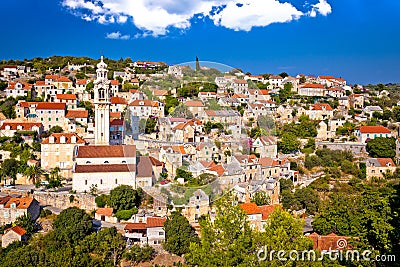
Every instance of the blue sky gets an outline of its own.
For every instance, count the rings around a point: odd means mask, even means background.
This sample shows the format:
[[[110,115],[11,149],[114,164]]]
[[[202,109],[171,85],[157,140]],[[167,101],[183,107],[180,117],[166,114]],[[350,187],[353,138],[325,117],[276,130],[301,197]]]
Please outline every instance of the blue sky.
[[[87,56],[97,58],[103,53],[107,57],[116,59],[130,57],[134,60],[164,61],[170,64],[193,61],[197,55],[201,60],[218,62],[254,73],[279,73],[284,71],[292,75],[301,73],[319,75],[333,75],[347,79],[351,83],[379,83],[400,82],[400,23],[398,19],[400,8],[400,0],[383,0],[379,1],[365,0],[290,0],[286,3],[273,0],[103,0],[89,2],[88,0],[8,0],[1,1],[2,19],[0,50],[0,59],[18,59],[59,55]]]

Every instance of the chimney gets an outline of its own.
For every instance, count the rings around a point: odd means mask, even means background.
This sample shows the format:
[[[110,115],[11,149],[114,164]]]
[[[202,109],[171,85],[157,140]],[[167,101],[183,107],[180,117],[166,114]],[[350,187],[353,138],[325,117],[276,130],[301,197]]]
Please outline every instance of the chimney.
[[[75,144],[77,140],[76,136],[74,135],[72,135],[71,139],[71,143]]]
[[[49,139],[49,143],[54,144],[55,140],[55,137],[54,136],[50,136]]]
[[[60,143],[65,144],[66,142],[66,137],[65,136],[61,136],[60,139]]]

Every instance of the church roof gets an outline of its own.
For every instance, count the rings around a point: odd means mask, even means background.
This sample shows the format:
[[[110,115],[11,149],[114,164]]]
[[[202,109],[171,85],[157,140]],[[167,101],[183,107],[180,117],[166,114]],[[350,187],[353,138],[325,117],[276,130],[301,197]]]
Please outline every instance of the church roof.
[[[78,148],[78,153],[77,158],[105,158],[126,157],[135,157],[136,155],[136,146],[134,145],[106,145],[98,146],[92,145],[90,146],[82,146]]]

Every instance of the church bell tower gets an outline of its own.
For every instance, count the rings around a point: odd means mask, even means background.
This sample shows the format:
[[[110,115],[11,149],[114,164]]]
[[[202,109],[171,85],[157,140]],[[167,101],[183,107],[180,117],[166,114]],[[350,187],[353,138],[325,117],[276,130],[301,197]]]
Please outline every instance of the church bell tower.
[[[103,60],[103,56],[101,56],[101,61],[97,64],[96,77],[94,84],[94,95],[95,117],[95,145],[109,145],[110,127],[110,104],[111,106],[110,97],[111,92],[110,87],[110,82],[108,79],[108,75],[107,64],[105,64]]]

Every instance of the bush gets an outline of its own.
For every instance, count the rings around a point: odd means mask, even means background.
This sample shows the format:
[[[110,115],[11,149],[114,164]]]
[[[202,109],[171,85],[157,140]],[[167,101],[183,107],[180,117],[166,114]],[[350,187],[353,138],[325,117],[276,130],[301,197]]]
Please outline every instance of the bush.
[[[104,194],[102,194],[100,195],[95,198],[95,202],[98,208],[104,208],[109,200],[109,196]]]
[[[40,213],[40,217],[43,218],[44,218],[53,214],[52,211],[51,211],[47,209],[42,209]]]
[[[130,219],[134,214],[137,214],[138,210],[137,208],[134,208],[130,210],[121,210],[116,213],[115,216],[116,217],[120,220],[125,220],[125,221]]]

